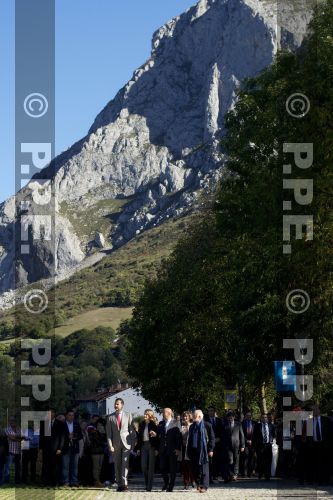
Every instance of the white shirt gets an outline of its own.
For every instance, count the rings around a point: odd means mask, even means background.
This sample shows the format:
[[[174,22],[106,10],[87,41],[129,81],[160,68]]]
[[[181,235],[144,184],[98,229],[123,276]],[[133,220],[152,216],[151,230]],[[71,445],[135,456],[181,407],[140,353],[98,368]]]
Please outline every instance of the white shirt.
[[[66,421],[66,422],[68,429],[69,433],[73,433],[73,422],[70,422]]]
[[[49,436],[51,435],[51,431],[55,421],[55,419],[51,419],[53,420],[48,420],[48,433],[45,435]]]
[[[148,426],[150,424],[146,423],[145,426],[143,436],[143,441],[145,442],[149,441]]]
[[[321,419],[319,415],[318,417],[314,417],[313,428],[313,439],[314,441],[318,441],[317,432],[317,420],[319,424],[319,425],[321,440],[322,438],[322,434]]]
[[[165,421],[165,429],[167,430],[170,423],[171,423],[172,419]]]
[[[265,431],[264,428],[266,428],[267,439],[263,442],[266,444],[270,442],[269,428],[268,423],[262,423],[262,429],[263,441],[264,439],[264,435]]]

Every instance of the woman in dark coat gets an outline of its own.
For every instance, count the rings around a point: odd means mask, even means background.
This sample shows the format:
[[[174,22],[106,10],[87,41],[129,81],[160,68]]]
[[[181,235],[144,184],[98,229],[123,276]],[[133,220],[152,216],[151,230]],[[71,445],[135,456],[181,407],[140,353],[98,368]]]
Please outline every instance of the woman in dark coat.
[[[157,453],[158,441],[156,437],[152,437],[151,433],[157,433],[157,426],[155,417],[153,411],[148,409],[144,413],[144,420],[139,424],[138,439],[138,452],[141,456],[141,466],[145,481],[146,491],[152,491],[156,457]]]
[[[182,472],[184,484],[184,489],[188,491],[190,483],[192,486],[194,483],[194,478],[192,474],[191,463],[190,459],[187,452],[188,445],[189,431],[193,421],[191,412],[185,411],[182,415],[182,425],[181,429],[182,435]]]

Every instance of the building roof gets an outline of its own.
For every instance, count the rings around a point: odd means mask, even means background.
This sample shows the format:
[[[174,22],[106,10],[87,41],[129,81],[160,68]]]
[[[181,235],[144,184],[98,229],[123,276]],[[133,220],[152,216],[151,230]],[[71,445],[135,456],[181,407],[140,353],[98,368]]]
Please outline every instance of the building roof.
[[[77,399],[77,403],[84,402],[99,402],[104,400],[108,398],[129,388],[129,384],[117,384],[105,389],[96,390],[98,391],[95,393],[83,396],[79,396]]]

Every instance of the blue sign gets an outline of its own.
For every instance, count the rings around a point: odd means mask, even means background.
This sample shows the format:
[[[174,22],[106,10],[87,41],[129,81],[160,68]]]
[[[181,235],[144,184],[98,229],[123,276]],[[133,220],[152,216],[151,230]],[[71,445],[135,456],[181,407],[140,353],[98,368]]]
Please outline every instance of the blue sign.
[[[275,375],[275,388],[277,392],[296,392],[296,365],[295,361],[274,361]]]

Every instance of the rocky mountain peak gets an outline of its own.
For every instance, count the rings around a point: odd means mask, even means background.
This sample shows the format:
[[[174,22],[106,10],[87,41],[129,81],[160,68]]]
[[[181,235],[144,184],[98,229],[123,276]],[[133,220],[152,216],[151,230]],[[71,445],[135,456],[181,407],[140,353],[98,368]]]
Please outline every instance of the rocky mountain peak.
[[[223,169],[223,156],[219,150],[219,140],[224,134],[224,114],[234,105],[237,87],[244,78],[256,75],[271,63],[278,47],[285,44],[293,48],[300,46],[310,17],[309,0],[282,3],[277,11],[276,2],[265,0],[200,0],[195,6],[168,22],[153,34],[151,54],[147,61],[134,72],[130,80],[97,116],[86,136],[60,155],[37,176],[50,181],[56,196],[55,204],[56,216],[54,249],[39,240],[33,242],[35,254],[40,256],[38,273],[27,258],[17,263],[18,270],[13,269],[15,213],[13,197],[0,206],[0,293],[49,276],[55,264],[56,275],[64,275],[85,258],[94,246],[97,232],[107,247],[116,248],[146,229],[157,225],[170,218],[179,216],[196,207],[200,190],[212,189]],[[33,181],[18,193],[20,200],[31,200]]]

